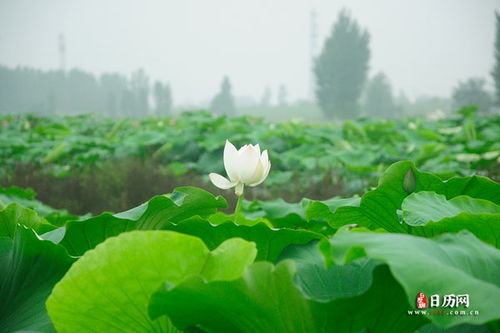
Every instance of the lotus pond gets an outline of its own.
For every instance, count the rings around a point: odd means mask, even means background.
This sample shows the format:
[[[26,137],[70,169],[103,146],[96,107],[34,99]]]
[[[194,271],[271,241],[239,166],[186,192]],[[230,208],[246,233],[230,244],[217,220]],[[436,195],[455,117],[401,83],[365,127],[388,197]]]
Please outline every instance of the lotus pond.
[[[177,117],[118,121],[91,116],[41,118],[32,116],[4,116],[1,120],[0,143],[1,178],[0,207],[0,332],[421,332],[500,332],[500,186],[498,182],[500,146],[500,116],[483,118],[466,109],[443,120],[433,121],[417,118],[386,121],[366,119],[335,124],[310,125],[297,122],[273,124],[252,118],[215,118],[204,112],[187,113]],[[63,192],[78,187],[80,192]]]

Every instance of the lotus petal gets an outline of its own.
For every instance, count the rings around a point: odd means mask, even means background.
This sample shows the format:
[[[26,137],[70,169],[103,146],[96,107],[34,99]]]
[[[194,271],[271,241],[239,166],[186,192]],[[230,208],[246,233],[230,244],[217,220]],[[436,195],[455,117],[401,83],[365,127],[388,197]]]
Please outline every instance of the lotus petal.
[[[210,173],[209,176],[210,179],[213,184],[217,187],[221,189],[227,189],[231,188],[235,186],[235,183],[233,183],[224,177],[216,173]]]

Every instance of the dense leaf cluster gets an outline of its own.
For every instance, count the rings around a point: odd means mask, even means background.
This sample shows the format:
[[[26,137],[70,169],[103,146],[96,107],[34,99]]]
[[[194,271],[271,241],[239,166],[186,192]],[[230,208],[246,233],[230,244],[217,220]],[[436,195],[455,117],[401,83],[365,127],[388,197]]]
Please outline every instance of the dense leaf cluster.
[[[135,120],[125,118],[119,121],[90,115],[69,117],[6,116],[0,119],[0,178],[10,178],[19,166],[28,164],[36,170],[62,178],[79,173],[91,167],[106,169],[114,167],[106,164],[133,158],[161,165],[164,172],[178,177],[187,174],[204,176],[211,172],[223,174],[222,153],[225,140],[229,138],[237,146],[257,142],[270,151],[273,169],[263,188],[264,193],[276,189],[277,197],[281,197],[283,190],[293,184],[295,192],[318,187],[325,183],[342,187],[342,194],[349,195],[363,191],[368,186],[374,186],[383,170],[396,161],[412,160],[423,170],[432,172],[446,178],[456,175],[468,175],[476,171],[494,179],[498,177],[498,159],[500,155],[500,117],[493,115],[489,117],[476,116],[473,111],[464,108],[463,112],[439,121],[432,121],[419,118],[392,120],[363,119],[336,124],[305,124],[297,122],[271,123],[249,117],[232,118],[212,116],[204,112],[185,113],[178,117],[146,118]],[[323,193],[315,193],[315,197],[324,197]]]

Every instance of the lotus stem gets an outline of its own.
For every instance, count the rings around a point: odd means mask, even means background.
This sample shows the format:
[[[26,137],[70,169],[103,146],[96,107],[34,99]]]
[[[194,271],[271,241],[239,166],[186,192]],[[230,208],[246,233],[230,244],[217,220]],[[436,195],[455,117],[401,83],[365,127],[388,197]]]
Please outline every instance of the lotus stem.
[[[243,191],[238,197],[237,203],[235,209],[233,217],[233,222],[236,222],[237,220],[237,218],[241,210],[241,208],[244,196]]]

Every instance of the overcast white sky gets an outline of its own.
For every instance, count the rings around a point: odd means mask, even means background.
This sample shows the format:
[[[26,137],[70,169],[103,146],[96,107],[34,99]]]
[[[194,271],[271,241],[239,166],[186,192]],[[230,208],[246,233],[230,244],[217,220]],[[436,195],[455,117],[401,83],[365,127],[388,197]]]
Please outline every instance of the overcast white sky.
[[[320,45],[328,34],[339,10],[346,6],[362,26],[368,29],[371,35],[371,74],[381,70],[387,74],[397,92],[401,88],[411,97],[423,94],[448,96],[456,82],[472,76],[482,76],[490,81],[489,72],[493,64],[494,10],[500,10],[500,0],[379,0],[375,1],[361,0],[314,1],[300,0],[135,0],[0,0],[0,64],[11,66],[24,65],[47,69],[58,68],[57,37],[60,32],[66,36],[68,67],[77,67],[97,74],[107,71],[115,71],[127,74],[138,68],[144,68],[150,77],[171,82],[176,104],[193,103],[210,99],[216,91],[223,75],[229,75],[236,95],[253,97],[259,100],[266,86],[270,86],[275,94],[280,83],[286,84],[291,101],[308,96],[310,52],[310,10],[315,7],[319,13],[318,24]]]

